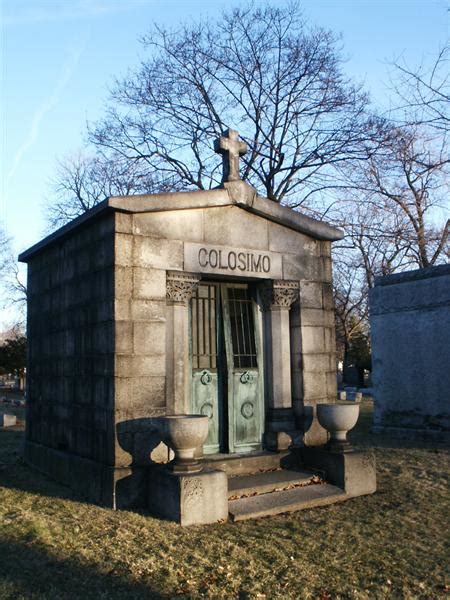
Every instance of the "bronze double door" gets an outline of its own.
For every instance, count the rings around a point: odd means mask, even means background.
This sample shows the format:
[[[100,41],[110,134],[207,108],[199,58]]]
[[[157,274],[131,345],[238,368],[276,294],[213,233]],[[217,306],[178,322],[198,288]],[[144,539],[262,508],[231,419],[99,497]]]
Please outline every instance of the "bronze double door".
[[[209,434],[203,450],[207,454],[220,452],[231,453],[247,452],[261,448],[264,420],[263,379],[259,310],[247,284],[225,284],[201,282],[191,302],[191,354],[192,376],[191,388],[193,413],[207,415],[209,419]]]

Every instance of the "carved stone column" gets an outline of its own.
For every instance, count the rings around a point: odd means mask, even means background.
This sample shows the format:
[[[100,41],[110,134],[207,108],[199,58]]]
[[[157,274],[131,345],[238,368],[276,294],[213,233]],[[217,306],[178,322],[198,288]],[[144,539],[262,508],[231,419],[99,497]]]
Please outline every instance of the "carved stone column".
[[[265,439],[268,447],[274,450],[283,450],[288,448],[291,444],[295,435],[295,419],[292,404],[291,379],[291,362],[290,339],[289,310],[299,296],[299,283],[295,281],[274,280],[266,284],[261,290],[261,294],[269,325],[268,330],[269,390],[269,408]]]
[[[190,412],[190,394],[189,351],[189,303],[200,281],[200,276],[192,273],[168,271],[166,277],[166,301],[168,306],[167,317],[166,371],[166,402],[167,414],[171,415],[178,414],[185,414]]]

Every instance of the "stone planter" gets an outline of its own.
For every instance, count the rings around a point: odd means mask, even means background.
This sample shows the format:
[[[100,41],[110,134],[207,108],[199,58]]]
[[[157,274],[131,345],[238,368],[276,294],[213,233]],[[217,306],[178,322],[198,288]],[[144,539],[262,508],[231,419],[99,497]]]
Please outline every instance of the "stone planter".
[[[343,452],[351,450],[350,444],[347,439],[347,432],[351,430],[356,425],[359,415],[359,404],[351,402],[345,403],[323,404],[317,404],[317,417],[320,424],[329,432],[330,436],[328,447],[332,452]]]
[[[161,417],[158,422],[158,430],[164,442],[168,446],[174,451],[175,455],[174,461],[170,464],[174,473],[191,473],[201,471],[202,468],[200,463],[195,457],[196,452],[204,443],[208,435],[209,417],[201,415],[176,415]]]

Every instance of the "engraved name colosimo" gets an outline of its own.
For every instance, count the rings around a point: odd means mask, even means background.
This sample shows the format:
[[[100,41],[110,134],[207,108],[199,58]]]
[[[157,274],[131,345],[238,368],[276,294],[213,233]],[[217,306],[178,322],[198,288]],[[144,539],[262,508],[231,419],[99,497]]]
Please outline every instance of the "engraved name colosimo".
[[[203,247],[198,250],[198,262],[201,268],[205,268],[209,267],[213,269],[219,269],[235,271],[236,270],[243,272],[262,272],[266,273],[270,272],[271,266],[270,256],[263,254],[258,254],[247,252],[239,252],[218,250],[214,248],[209,249]]]

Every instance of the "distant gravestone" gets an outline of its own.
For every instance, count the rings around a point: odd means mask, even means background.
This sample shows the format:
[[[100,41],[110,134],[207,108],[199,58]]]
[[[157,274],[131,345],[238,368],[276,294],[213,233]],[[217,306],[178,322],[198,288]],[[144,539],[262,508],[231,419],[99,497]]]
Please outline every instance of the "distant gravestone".
[[[0,426],[5,428],[15,426],[17,423],[17,418],[15,415],[4,413],[0,413]]]

